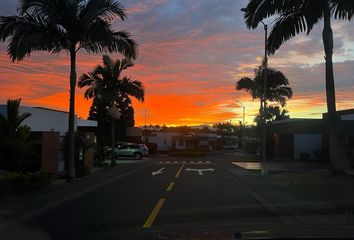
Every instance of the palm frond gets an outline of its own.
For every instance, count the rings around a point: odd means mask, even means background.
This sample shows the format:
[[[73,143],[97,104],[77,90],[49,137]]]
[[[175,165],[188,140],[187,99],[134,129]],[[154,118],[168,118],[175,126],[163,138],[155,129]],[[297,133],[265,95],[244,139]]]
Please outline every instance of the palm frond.
[[[125,58],[121,59],[122,60],[117,59],[114,65],[112,73],[113,77],[114,78],[118,78],[120,77],[120,73],[124,70],[135,65],[134,64],[130,59]]]
[[[18,60],[22,60],[25,56],[29,56],[31,52],[38,50],[53,52],[51,53],[58,52],[67,47],[66,37],[62,29],[59,28],[46,21],[43,17],[27,15],[23,17],[12,16],[6,17],[0,17],[0,40],[4,41],[8,38],[10,38],[8,46],[8,53],[12,61]]]
[[[101,77],[100,79],[100,76],[91,72],[87,73],[85,73],[80,76],[78,83],[78,87],[81,88],[91,86],[95,86],[97,82],[102,81],[103,81]]]
[[[251,94],[253,99],[255,99],[260,97],[260,93],[259,84],[256,83],[256,81],[251,79],[252,78],[246,77],[244,77],[237,81],[236,86],[236,90],[243,90]]]
[[[302,6],[305,0],[250,0],[246,8],[241,9],[244,11],[244,16],[245,22],[248,28],[253,29],[257,28],[258,24],[265,19],[274,15],[278,15],[286,10],[292,10],[297,9]]]
[[[323,17],[323,13],[317,0],[311,1],[304,1],[300,4],[295,4],[287,9],[283,9],[283,11],[279,13],[278,17],[276,19],[268,38],[268,50],[269,54],[274,54],[276,50],[280,48],[281,45],[293,37],[300,33],[305,32],[309,34],[315,24]]]
[[[89,0],[82,10],[79,17],[82,25],[88,25],[93,21],[99,18],[105,21],[112,21],[115,17],[119,17],[123,21],[126,17],[126,10],[120,3],[110,0]]]
[[[116,32],[112,30],[110,23],[101,19],[97,19],[84,29],[83,30],[80,40],[80,47],[78,48],[83,48],[89,52],[97,53],[98,52],[119,52],[128,58],[135,59],[137,55],[137,43],[132,39],[130,34],[126,32],[122,31]]]
[[[132,59],[136,59],[138,53],[137,50],[138,44],[132,39],[130,34],[126,32],[122,31],[118,31],[120,32],[114,32],[113,35],[112,43],[110,43],[105,46],[108,50],[110,52],[119,52],[125,56],[127,58]]]
[[[268,38],[268,52],[273,55],[278,48],[285,42],[298,34],[298,33],[307,31],[306,19],[301,11],[286,15],[284,14],[277,18]]]
[[[144,87],[142,82],[137,80],[133,80],[128,77],[124,77],[120,82],[120,92],[121,92],[134,97],[138,100],[142,102],[144,101],[144,94],[145,92]]]
[[[28,112],[24,112],[26,113],[22,113],[22,114],[18,116],[17,120],[17,124],[19,125],[26,119],[31,116],[32,116],[32,114]]]
[[[57,14],[56,7],[57,2],[61,2],[60,1],[46,0],[20,0],[20,4],[17,10],[21,16],[27,13],[32,13],[39,14],[45,16],[53,16]]]
[[[87,87],[87,89],[85,91],[84,96],[86,99],[90,99],[94,97],[96,97],[97,93],[96,88],[93,86],[89,86],[91,87]]]
[[[354,14],[354,1],[346,0],[334,0],[330,1],[330,7],[332,14],[335,19],[344,20],[348,20],[349,22],[352,18]]]

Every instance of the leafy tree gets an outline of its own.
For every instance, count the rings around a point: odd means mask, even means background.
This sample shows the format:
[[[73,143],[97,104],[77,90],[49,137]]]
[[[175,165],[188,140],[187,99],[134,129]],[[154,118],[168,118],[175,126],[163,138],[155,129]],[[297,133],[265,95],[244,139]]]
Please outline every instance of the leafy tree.
[[[74,129],[75,107],[76,65],[76,59],[78,51],[83,50],[94,53],[105,51],[112,52],[119,52],[129,58],[136,58],[136,53],[137,44],[131,38],[128,32],[120,31],[116,31],[112,30],[111,21],[117,17],[124,21],[126,17],[126,10],[118,3],[112,0],[21,0],[18,9],[18,15],[6,16],[0,17],[0,41],[5,42],[8,38],[8,54],[12,61],[19,61],[28,56],[35,51],[46,51],[54,54],[63,51],[69,52],[70,58],[70,85],[69,126],[68,130],[69,136],[69,171],[68,178],[75,178],[74,147]]]
[[[0,167],[6,169],[19,170],[20,166],[25,159],[31,151],[30,132],[30,128],[25,125],[21,125],[31,114],[26,112],[21,114],[19,112],[19,108],[21,100],[22,99],[10,100],[10,98],[7,102],[7,111],[5,115],[0,113]]]
[[[86,88],[85,93],[85,99],[96,98],[104,104],[103,106],[107,109],[111,107],[124,106],[124,104],[129,107],[131,103],[129,97],[132,96],[140,101],[144,101],[144,97],[145,91],[142,82],[126,77],[121,76],[122,71],[134,65],[133,62],[125,58],[121,60],[117,59],[115,61],[105,54],[102,58],[103,62],[103,66],[99,65],[91,72],[83,74],[80,78],[78,85],[81,88]],[[111,116],[111,132],[112,154],[112,164],[114,164],[114,153],[113,149],[115,145],[115,129],[114,125],[115,119]]]
[[[245,10],[245,21],[248,28],[255,29],[262,20],[275,15],[274,25],[268,38],[268,53],[273,54],[287,41],[297,35],[304,32],[310,34],[313,28],[318,22],[323,21],[323,27],[322,38],[325,55],[325,75],[327,104],[329,131],[330,159],[334,166],[344,169],[350,166],[342,161],[343,155],[340,149],[343,144],[339,143],[339,137],[336,129],[337,123],[335,89],[333,67],[333,33],[331,25],[331,18],[338,20],[343,20],[350,21],[354,14],[354,1],[344,0],[250,0]]]
[[[111,119],[107,112],[106,106],[103,101],[98,98],[94,97],[92,104],[90,108],[89,115],[88,119],[97,121],[97,125],[96,134],[100,141],[105,144],[109,144],[105,140],[105,136],[110,136],[110,127],[109,129]],[[116,101],[115,106],[120,110],[121,116],[119,120],[115,120],[115,124],[116,128],[115,135],[116,139],[121,139],[126,137],[125,129],[128,127],[134,127],[135,123],[134,118],[134,110],[131,104],[131,100],[128,96],[120,105]]]
[[[237,126],[234,125],[230,122],[232,121],[226,121],[228,122],[218,123],[213,125],[213,127],[217,129],[217,133],[223,135],[227,135],[232,133],[236,131],[237,130]]]

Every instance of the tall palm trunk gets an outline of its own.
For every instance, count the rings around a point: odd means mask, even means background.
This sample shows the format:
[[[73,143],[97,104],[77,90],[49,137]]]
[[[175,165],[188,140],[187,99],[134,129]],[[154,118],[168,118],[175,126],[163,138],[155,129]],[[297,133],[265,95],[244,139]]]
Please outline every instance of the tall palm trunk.
[[[333,53],[333,32],[331,26],[331,19],[329,6],[327,1],[325,0],[324,9],[324,26],[322,35],[323,39],[324,48],[325,54],[326,79],[326,89],[327,105],[329,125],[332,127],[336,124],[336,110],[335,87],[334,82],[333,63],[332,59]]]
[[[116,164],[115,157],[115,153],[114,149],[115,145],[115,122],[114,124],[115,119],[112,115],[111,120],[111,145],[112,151],[111,166],[115,166]]]
[[[340,136],[338,125],[339,121],[338,117],[336,113],[336,107],[335,86],[334,81],[333,62],[332,58],[333,54],[333,32],[331,26],[331,15],[328,0],[323,0],[324,10],[324,26],[322,34],[325,54],[325,64],[326,72],[325,70],[326,84],[327,112],[328,112],[327,118],[327,122],[329,142],[329,159],[333,167],[342,170],[346,170],[350,168],[349,162],[345,153],[344,144]]]
[[[75,127],[75,98],[76,76],[76,55],[75,46],[73,46],[70,50],[70,62],[71,66],[70,77],[70,100],[69,98],[70,104],[69,111],[68,132],[68,138],[69,136],[68,143],[68,179],[71,179],[76,177],[75,166],[74,151]]]

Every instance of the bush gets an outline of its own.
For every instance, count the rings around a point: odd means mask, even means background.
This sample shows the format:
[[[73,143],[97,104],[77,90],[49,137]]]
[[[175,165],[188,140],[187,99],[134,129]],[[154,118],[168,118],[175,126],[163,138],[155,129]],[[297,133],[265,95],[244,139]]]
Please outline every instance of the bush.
[[[145,144],[147,147],[150,155],[151,154],[155,154],[157,151],[157,144],[155,143],[147,143]]]
[[[103,147],[97,144],[95,147],[94,158],[94,164],[93,162],[94,167],[101,167],[105,166],[104,162],[105,158],[105,155]]]
[[[308,153],[306,152],[302,152],[304,153],[300,153],[300,159],[304,161],[309,161],[311,157],[312,156]]]
[[[41,171],[33,172],[27,172],[23,173],[19,172],[11,172],[1,177],[0,178],[0,185],[2,189],[3,187],[2,192],[4,190],[5,192],[12,191],[17,193],[30,191],[42,189],[50,185],[50,184],[54,178],[54,175],[45,171],[39,170]]]

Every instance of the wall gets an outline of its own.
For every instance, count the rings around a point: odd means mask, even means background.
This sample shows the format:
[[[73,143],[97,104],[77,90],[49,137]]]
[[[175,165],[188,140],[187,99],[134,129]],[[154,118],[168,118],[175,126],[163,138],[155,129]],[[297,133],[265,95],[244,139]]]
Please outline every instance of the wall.
[[[300,154],[304,152],[311,154],[311,158],[313,155],[314,151],[318,150],[322,150],[322,135],[318,134],[295,134],[294,137],[294,159],[300,159]]]
[[[172,145],[172,137],[174,136],[178,136],[178,133],[174,132],[158,132],[154,133],[157,136],[149,136],[148,138],[148,142],[157,144],[158,149],[156,150],[161,151],[167,151],[171,149]]]
[[[45,170],[52,173],[57,174],[58,172],[58,163],[60,155],[60,141],[59,132],[42,132],[42,148],[41,169]]]
[[[127,127],[126,130],[126,136],[129,137],[142,137],[143,135],[143,129],[135,127]]]

